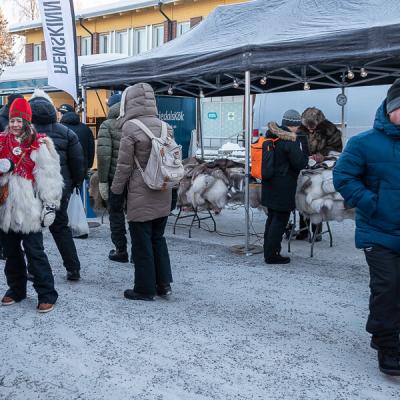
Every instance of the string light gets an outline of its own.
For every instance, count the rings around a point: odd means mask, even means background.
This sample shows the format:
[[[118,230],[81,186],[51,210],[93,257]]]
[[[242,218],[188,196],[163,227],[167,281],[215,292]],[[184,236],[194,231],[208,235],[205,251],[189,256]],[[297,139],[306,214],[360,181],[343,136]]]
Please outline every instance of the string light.
[[[310,84],[306,81],[304,84],[304,85],[303,89],[306,90],[310,90]]]
[[[266,85],[267,83],[267,76],[265,76],[260,79],[260,84],[262,85]]]
[[[364,78],[368,76],[368,73],[364,67],[360,69],[360,75],[363,79]]]
[[[200,89],[199,93],[199,97],[202,98],[206,97],[205,96],[204,93],[202,89]]]
[[[349,68],[347,72],[347,78],[351,80],[354,79],[355,76],[353,71]]]
[[[168,89],[168,94],[171,95],[173,94],[173,89],[171,84]]]
[[[233,81],[233,86],[235,89],[239,88],[239,84],[237,80],[235,78]]]

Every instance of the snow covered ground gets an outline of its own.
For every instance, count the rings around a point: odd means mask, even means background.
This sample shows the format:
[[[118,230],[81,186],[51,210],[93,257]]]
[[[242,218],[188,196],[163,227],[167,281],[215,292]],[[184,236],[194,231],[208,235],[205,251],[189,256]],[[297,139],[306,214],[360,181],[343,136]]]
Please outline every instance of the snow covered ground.
[[[230,245],[243,243],[243,237],[223,236],[194,228],[192,240],[187,238],[187,228],[179,227],[175,236],[168,227],[168,240],[174,275],[173,298],[168,301],[158,299],[154,302],[136,302],[123,299],[123,290],[133,285],[132,265],[112,263],[106,258],[111,245],[106,225],[93,229],[89,239],[76,241],[83,265],[82,280],[78,283],[67,282],[59,257],[50,236],[46,233],[45,240],[60,296],[55,311],[41,316],[35,311],[36,297],[31,287],[28,299],[17,305],[0,308],[0,399],[18,400],[51,399],[84,399],[199,400],[290,399],[347,400],[352,399],[373,400],[400,399],[400,379],[385,377],[377,370],[376,352],[369,348],[369,338],[364,328],[367,313],[368,291],[368,272],[362,254],[353,247],[353,223],[348,221],[342,224],[333,224],[334,247],[330,249],[326,238],[316,245],[314,258],[309,258],[309,245],[304,242],[293,243],[292,264],[281,266],[265,265],[261,254],[248,257],[237,255],[230,250]],[[239,234],[243,231],[243,208],[225,211],[216,217],[220,233]],[[256,210],[253,215],[253,231],[262,232],[265,215]],[[6,289],[5,279],[0,277],[0,294]]]

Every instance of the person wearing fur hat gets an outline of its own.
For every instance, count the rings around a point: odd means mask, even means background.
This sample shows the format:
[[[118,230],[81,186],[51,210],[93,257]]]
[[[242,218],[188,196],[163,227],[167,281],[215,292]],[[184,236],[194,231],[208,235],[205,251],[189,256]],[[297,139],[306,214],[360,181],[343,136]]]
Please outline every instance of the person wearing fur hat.
[[[19,98],[12,103],[9,113],[9,125],[5,133],[0,133],[0,232],[6,255],[5,274],[9,288],[0,302],[6,307],[26,299],[27,281],[27,269],[33,277],[33,285],[38,295],[38,303],[37,310],[41,313],[49,312],[54,308],[58,295],[54,287],[54,280],[50,265],[43,246],[42,228],[50,226],[54,222],[56,210],[59,206],[62,195],[63,181],[60,171],[59,157],[50,138],[43,134],[38,134],[31,124],[32,112],[29,103],[24,99]],[[29,265],[26,265],[21,243],[23,247]]]
[[[261,202],[268,210],[268,216],[265,227],[264,240],[264,259],[267,264],[285,264],[290,262],[290,258],[281,256],[281,241],[290,216],[290,212],[295,209],[295,196],[299,172],[307,165],[309,157],[307,139],[304,135],[297,135],[298,128],[300,125],[300,116],[298,112],[294,110],[288,110],[284,115],[281,128],[275,123],[268,123],[268,130],[266,138],[276,140],[274,150],[274,169],[273,176],[269,179],[262,179],[262,193]]]
[[[129,261],[128,250],[127,252],[126,223],[124,208],[125,196],[112,193],[110,189],[114,176],[116,170],[120,143],[122,133],[117,118],[119,117],[121,96],[118,92],[109,97],[107,104],[109,108],[107,119],[101,124],[98,135],[97,146],[97,161],[99,181],[99,191],[103,200],[107,202],[111,234],[111,239],[115,247],[109,253],[108,258],[113,261],[125,263]]]
[[[325,158],[331,151],[340,153],[343,149],[342,134],[341,132],[331,121],[327,120],[324,114],[320,109],[314,107],[310,107],[305,109],[301,117],[301,125],[298,131],[302,134],[307,135],[309,144],[310,158],[318,163],[323,162]],[[297,240],[301,240],[308,239],[307,223],[301,214],[300,219],[300,232],[296,237]],[[322,230],[322,224],[312,224],[312,231],[318,230],[320,233]],[[321,235],[317,235],[316,241],[321,241]]]
[[[68,217],[67,210],[70,197],[72,192],[75,187],[81,188],[84,177],[85,170],[85,166],[83,150],[78,138],[74,132],[63,125],[57,122],[56,110],[50,97],[42,90],[36,88],[29,102],[32,109],[32,120],[33,124],[37,130],[46,134],[53,140],[55,148],[60,157],[61,171],[64,181],[64,189],[60,207],[57,211],[55,220],[50,229],[51,232],[63,261],[64,266],[67,271],[67,279],[71,281],[78,281],[80,278],[80,262],[72,235],[71,229],[68,225]]]
[[[356,207],[356,226],[355,239],[356,247],[363,249],[370,271],[370,289],[369,314],[366,329],[372,335],[371,347],[378,351],[378,360],[380,371],[390,375],[400,375],[400,252],[400,78],[388,90],[387,97],[377,111],[373,127],[371,130],[352,137],[347,144],[333,171],[333,180],[335,188],[343,197],[348,207]]]
[[[132,244],[132,253],[135,269],[135,275],[134,288],[125,290],[124,294],[125,298],[133,300],[153,300],[156,293],[163,297],[168,297],[171,293],[172,274],[168,249],[164,234],[171,205],[171,190],[152,190],[146,184],[136,163],[143,169],[148,162],[152,147],[152,141],[141,129],[129,120],[137,119],[150,129],[154,137],[161,137],[163,123],[157,116],[157,111],[155,95],[151,85],[144,83],[139,83],[125,89],[122,95],[119,120],[122,131],[122,135],[116,170],[111,188],[112,193],[121,196],[128,187],[127,202],[127,216]],[[173,129],[168,125],[168,135],[173,136]]]

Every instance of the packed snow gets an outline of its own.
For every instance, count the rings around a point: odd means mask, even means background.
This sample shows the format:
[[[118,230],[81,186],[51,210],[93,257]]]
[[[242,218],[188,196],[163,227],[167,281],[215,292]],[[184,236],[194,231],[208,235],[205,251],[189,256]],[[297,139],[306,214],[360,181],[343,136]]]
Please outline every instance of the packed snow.
[[[240,207],[222,211],[216,218],[218,233],[210,233],[210,220],[203,221],[203,229],[193,228],[191,240],[184,225],[191,219],[181,220],[174,236],[171,225],[176,218],[171,217],[167,235],[174,275],[173,296],[167,301],[159,298],[154,302],[129,301],[123,298],[123,290],[133,286],[133,265],[113,263],[106,258],[111,247],[107,222],[91,230],[89,239],[76,241],[82,262],[82,280],[78,283],[68,283],[57,251],[50,235],[45,233],[45,245],[54,271],[59,300],[54,311],[42,316],[35,311],[36,296],[29,283],[29,298],[18,304],[0,308],[1,320],[0,347],[0,398],[9,400],[62,399],[221,400],[287,399],[322,400],[378,400],[399,399],[400,380],[382,375],[377,368],[376,352],[369,347],[369,338],[364,329],[368,308],[368,270],[362,253],[353,247],[353,222],[333,223],[334,245],[330,249],[327,238],[316,244],[314,258],[309,257],[309,244],[305,242],[292,242],[292,264],[280,266],[266,265],[261,253],[250,256],[239,255],[231,251],[231,245],[243,244],[244,208]],[[265,213],[253,211],[251,243],[261,244]],[[0,280],[0,294],[7,289],[3,276]],[[284,240],[283,249],[286,254],[287,244]]]

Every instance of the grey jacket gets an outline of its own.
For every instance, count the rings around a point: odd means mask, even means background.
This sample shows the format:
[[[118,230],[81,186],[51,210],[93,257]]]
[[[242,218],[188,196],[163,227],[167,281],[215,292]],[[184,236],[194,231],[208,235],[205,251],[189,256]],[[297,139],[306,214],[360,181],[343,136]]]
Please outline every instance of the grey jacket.
[[[99,179],[99,183],[112,183],[117,165],[119,147],[122,133],[117,120],[120,109],[120,103],[116,103],[110,108],[107,119],[101,124],[98,135],[97,142],[97,164]]]
[[[146,125],[157,138],[161,133],[161,121],[158,117],[154,92],[151,86],[144,83],[140,83],[125,89],[121,101],[120,117],[119,121],[122,128],[122,136],[120,144],[117,167],[111,189],[114,194],[122,194],[126,185],[128,189],[127,202],[127,220],[134,222],[146,222],[169,215],[171,204],[171,190],[160,191],[150,189],[144,182],[140,172],[135,165],[134,156],[136,156],[142,168],[146,167],[152,147],[151,141],[145,133],[133,123],[128,122],[132,119],[138,119]],[[168,126],[169,134],[173,135],[172,128]]]

